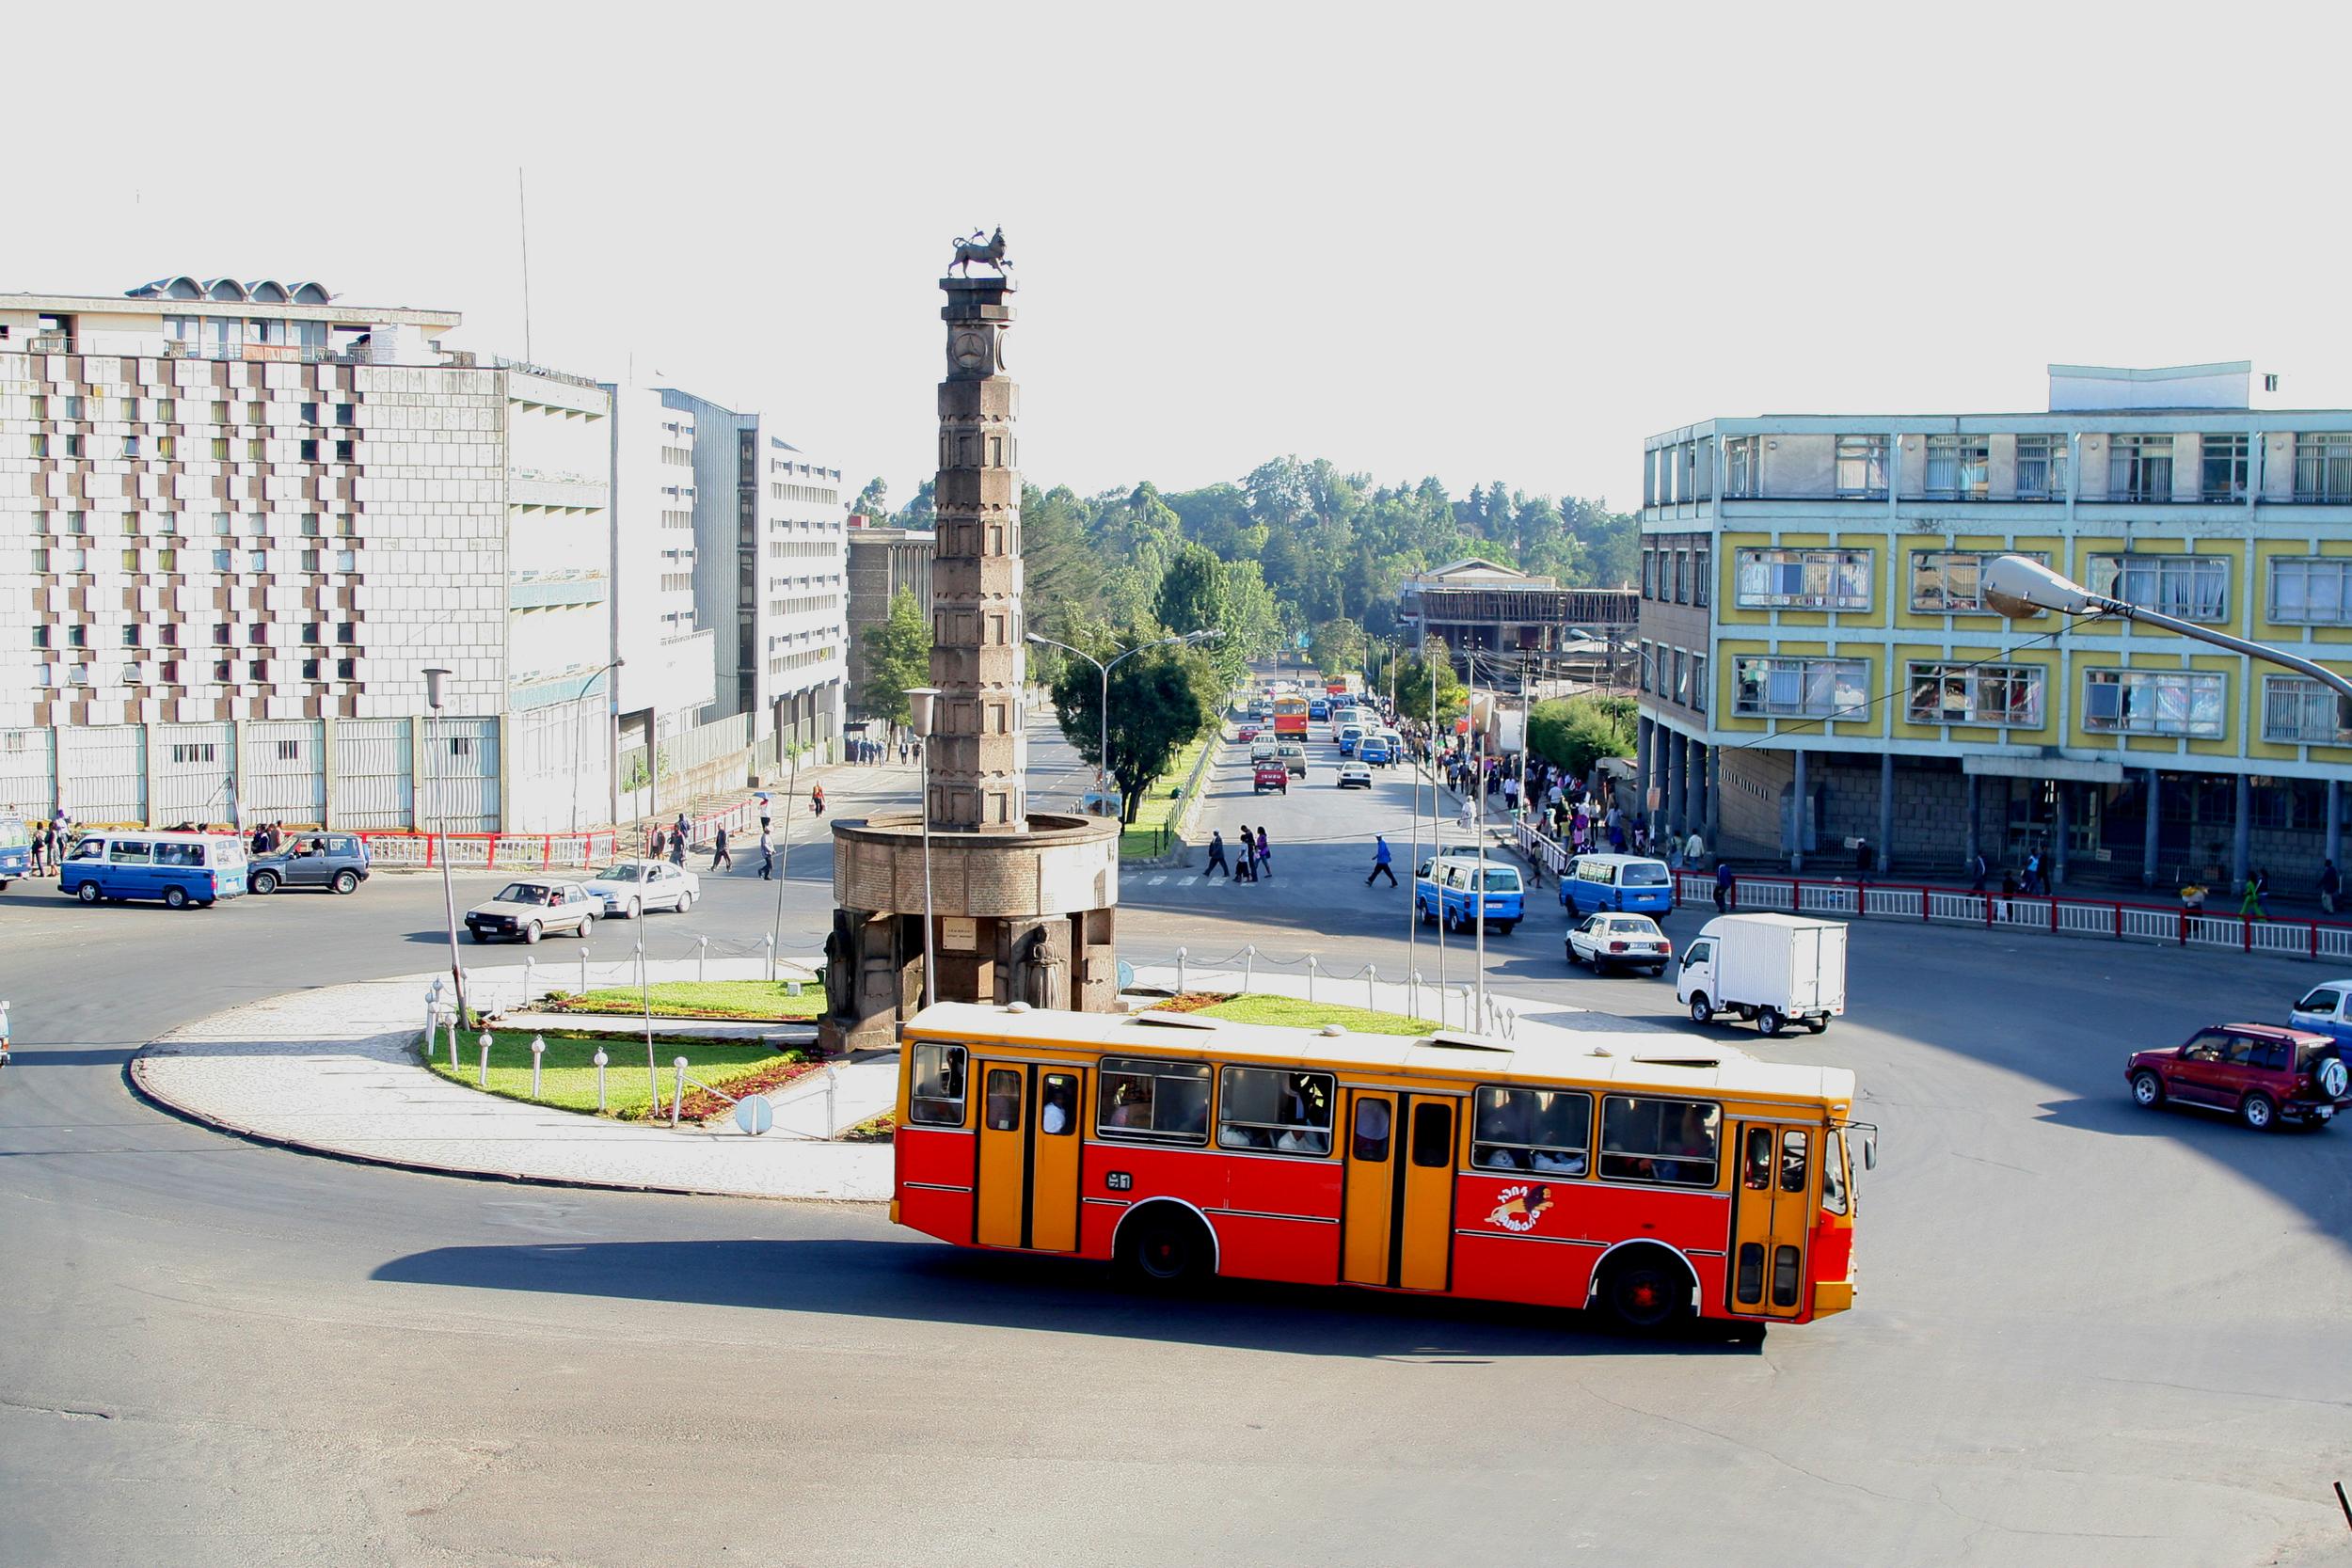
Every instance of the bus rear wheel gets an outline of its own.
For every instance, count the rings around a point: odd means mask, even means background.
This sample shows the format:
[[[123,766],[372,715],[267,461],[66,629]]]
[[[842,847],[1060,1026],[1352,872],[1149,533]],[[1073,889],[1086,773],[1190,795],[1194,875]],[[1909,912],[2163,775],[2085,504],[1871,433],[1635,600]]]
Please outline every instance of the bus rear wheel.
[[[1688,1311],[1689,1292],[1688,1278],[1670,1260],[1651,1253],[1639,1253],[1615,1263],[1603,1277],[1599,1292],[1602,1304],[1621,1325],[1639,1332],[1655,1332],[1669,1325]]]
[[[163,896],[163,900],[167,908],[177,911],[185,909],[189,901],[187,893],[181,887],[174,885],[166,888]]]
[[[1161,1206],[1136,1218],[1121,1237],[1120,1257],[1123,1271],[1135,1281],[1157,1291],[1176,1291],[1197,1284],[1210,1270],[1212,1243],[1200,1221],[1183,1210]]]

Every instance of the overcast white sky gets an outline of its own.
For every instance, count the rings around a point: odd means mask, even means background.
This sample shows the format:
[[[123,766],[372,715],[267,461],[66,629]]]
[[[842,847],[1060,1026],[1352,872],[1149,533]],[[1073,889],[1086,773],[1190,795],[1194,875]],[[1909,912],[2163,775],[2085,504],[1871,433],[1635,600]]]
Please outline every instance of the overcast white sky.
[[[2347,9],[2339,6],[1907,6],[1054,5],[991,3],[620,7],[364,5],[235,12],[133,3],[16,22],[0,289],[109,293],[168,273],[319,278],[347,302],[451,307],[467,318],[453,344],[522,352],[515,170],[528,170],[533,356],[597,377],[667,381],[778,415],[803,446],[904,499],[933,460],[941,277],[954,233],[1002,223],[1017,261],[1024,469],[1035,483],[1179,489],[1238,476],[1272,454],[1321,455],[1376,477],[1634,498],[1644,436],[1716,413],[2039,409],[2050,360],[2147,365],[2252,357],[2295,406],[2352,404],[2343,110]]]

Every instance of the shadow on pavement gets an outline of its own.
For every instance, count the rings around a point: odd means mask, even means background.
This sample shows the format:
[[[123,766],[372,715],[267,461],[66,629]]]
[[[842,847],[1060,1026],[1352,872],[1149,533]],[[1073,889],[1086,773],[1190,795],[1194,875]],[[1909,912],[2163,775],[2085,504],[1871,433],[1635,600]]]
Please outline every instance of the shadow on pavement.
[[[818,1240],[619,1243],[437,1248],[392,1259],[371,1275],[373,1281],[830,1313],[967,1325],[1074,1332],[1234,1349],[1358,1358],[1402,1358],[1470,1364],[1539,1356],[1647,1354],[1756,1354],[1761,1341],[1753,1328],[1703,1322],[1655,1338],[1620,1337],[1582,1312],[1239,1281],[1218,1281],[1196,1294],[1162,1298],[1120,1290],[1107,1265],[1078,1260],[975,1253],[922,1243]]]

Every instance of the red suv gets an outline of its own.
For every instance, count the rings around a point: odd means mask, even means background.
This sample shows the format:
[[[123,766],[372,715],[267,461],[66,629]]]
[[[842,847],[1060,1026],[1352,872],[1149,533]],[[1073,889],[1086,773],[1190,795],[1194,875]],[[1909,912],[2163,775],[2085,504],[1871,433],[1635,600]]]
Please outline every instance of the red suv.
[[[2127,1060],[2126,1078],[2137,1104],[2152,1109],[2170,1101],[2234,1113],[2250,1128],[2265,1131],[2280,1119],[2323,1124],[2352,1102],[2352,1077],[2334,1038],[2307,1031],[2262,1024],[2233,1023],[2202,1029],[2181,1047],[2136,1052]]]
[[[1253,778],[1253,794],[1262,793],[1268,786],[1287,795],[1288,768],[1278,759],[1259,764],[1255,768]]]

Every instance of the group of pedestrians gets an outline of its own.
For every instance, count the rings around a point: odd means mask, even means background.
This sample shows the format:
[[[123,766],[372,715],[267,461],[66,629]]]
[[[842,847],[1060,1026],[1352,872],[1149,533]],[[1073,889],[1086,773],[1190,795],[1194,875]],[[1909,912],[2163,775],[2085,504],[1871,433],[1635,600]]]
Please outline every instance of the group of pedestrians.
[[[28,876],[37,877],[54,874],[62,859],[70,851],[73,839],[70,816],[61,813],[52,819],[33,821],[28,827]]]
[[[1232,859],[1229,864],[1227,843],[1221,830],[1213,831],[1203,879],[1209,879],[1222,872],[1235,884],[1273,879],[1270,841],[1263,825],[1254,831],[1247,824],[1242,824],[1232,846]]]

